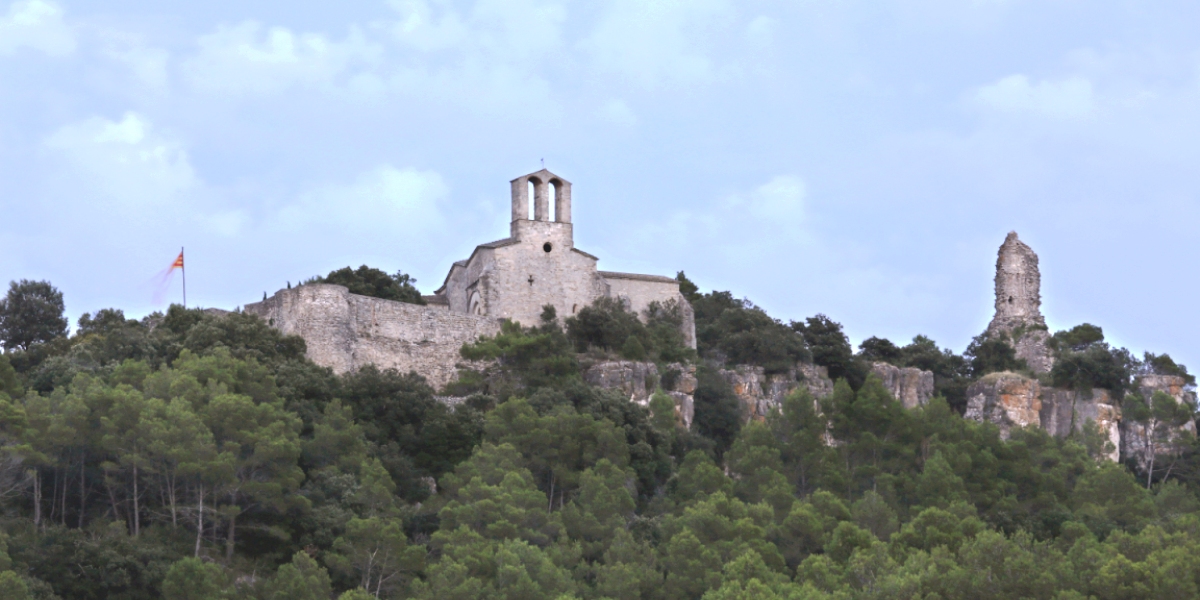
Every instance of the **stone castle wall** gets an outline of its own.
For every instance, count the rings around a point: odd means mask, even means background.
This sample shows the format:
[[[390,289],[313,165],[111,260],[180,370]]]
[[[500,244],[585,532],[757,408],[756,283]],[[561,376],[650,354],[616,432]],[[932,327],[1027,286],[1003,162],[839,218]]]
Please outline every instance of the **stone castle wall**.
[[[644,313],[653,301],[665,305],[673,301],[677,303],[683,312],[683,330],[685,341],[689,347],[696,348],[694,313],[690,303],[680,294],[678,281],[667,277],[609,272],[598,272],[608,286],[608,296],[627,302],[627,308],[640,315]]]
[[[394,368],[402,372],[414,371],[426,377],[434,387],[440,387],[457,377],[456,363],[462,362],[459,353],[461,347],[483,335],[494,335],[499,332],[499,321],[492,318],[449,312],[445,307],[417,305],[351,294],[344,286],[327,284],[309,284],[278,292],[268,300],[243,306],[244,311],[262,318],[285,334],[302,336],[306,341],[308,358],[341,374],[372,363],[382,369]]]

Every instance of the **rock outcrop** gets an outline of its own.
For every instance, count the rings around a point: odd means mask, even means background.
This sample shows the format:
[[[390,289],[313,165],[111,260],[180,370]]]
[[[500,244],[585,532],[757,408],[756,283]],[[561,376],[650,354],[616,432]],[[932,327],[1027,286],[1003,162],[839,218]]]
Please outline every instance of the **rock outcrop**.
[[[885,362],[874,362],[872,366],[872,373],[878,376],[889,391],[904,407],[909,409],[925,405],[934,394],[934,376],[932,372],[912,367],[900,368]]]
[[[675,401],[677,419],[685,428],[690,428],[694,417],[694,395],[697,383],[694,365],[683,365],[675,363],[666,366],[662,374],[653,362],[623,361],[606,361],[593,364],[584,369],[583,378],[588,384],[605,389],[614,389],[629,397],[629,401],[648,406],[650,398],[656,390],[660,388]]]
[[[674,399],[680,423],[690,428],[694,415],[694,394],[697,386],[696,365],[669,364],[661,371],[654,363],[630,361],[607,361],[593,364],[585,368],[583,376],[586,382],[600,388],[618,390],[632,401],[644,405],[648,404],[652,394],[659,388]],[[824,367],[801,364],[786,373],[767,375],[762,367],[742,365],[719,371],[720,375],[729,383],[744,409],[747,419],[763,419],[773,408],[781,405],[785,397],[803,384],[816,399],[832,394],[833,384]]]
[[[1122,436],[1120,428],[1122,414],[1117,404],[1111,397],[1107,390],[1097,389],[1087,392],[1050,388],[1043,388],[1042,395],[1041,427],[1056,437],[1065,437],[1074,432],[1080,432],[1088,421],[1094,422],[1101,433],[1111,445],[1111,449],[1106,453],[1106,457],[1114,462],[1119,460]]]
[[[998,252],[995,280],[995,314],[986,331],[986,335],[1007,341],[1014,347],[1017,357],[1026,361],[1030,369],[1038,373],[1049,372],[1053,365],[1053,357],[1048,344],[1049,336],[1044,318],[1040,311],[1040,274],[1037,256],[1029,246],[1020,241],[1016,232],[1010,232]]]
[[[1136,392],[1149,402],[1155,392],[1164,392],[1180,402],[1195,408],[1197,401],[1196,392],[1187,385],[1187,381],[1182,377],[1170,375],[1142,375],[1135,383]],[[1151,444],[1147,437],[1147,426],[1143,424],[1127,421],[1121,424],[1121,456],[1127,459],[1133,458],[1142,469],[1148,468],[1150,461]],[[1195,436],[1197,432],[1195,421],[1189,421],[1172,432],[1170,436]],[[1160,456],[1172,452],[1160,448],[1156,453]]]
[[[1015,373],[1005,372],[987,375],[969,387],[967,393],[967,408],[963,418],[996,424],[1000,429],[1002,438],[1007,439],[1013,427],[1038,427],[1057,437],[1065,437],[1075,432],[1080,432],[1088,421],[1093,421],[1112,446],[1106,457],[1117,462],[1123,438],[1120,409],[1106,390],[1098,389],[1087,392],[1042,387],[1037,381]]]
[[[833,383],[829,378],[825,367],[801,364],[785,373],[767,375],[762,367],[743,365],[719,371],[723,378],[730,384],[743,407],[743,413],[748,419],[763,420],[773,408],[780,407],[788,394],[804,385],[816,400],[833,392]]]
[[[1040,426],[1040,413],[1042,409],[1041,388],[1038,382],[1014,373],[1003,372],[989,374],[971,385],[967,391],[967,407],[963,418],[984,422],[990,422],[998,426],[1003,439],[1008,439],[1012,427]]]

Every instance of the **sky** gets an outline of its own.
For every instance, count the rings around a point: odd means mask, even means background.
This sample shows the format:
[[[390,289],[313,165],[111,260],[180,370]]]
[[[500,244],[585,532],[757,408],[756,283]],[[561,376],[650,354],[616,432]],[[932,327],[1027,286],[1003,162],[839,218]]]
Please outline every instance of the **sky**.
[[[160,295],[156,278],[186,246],[188,304],[232,309],[308,277],[360,263],[413,275],[424,294],[439,287],[451,263],[509,232],[509,180],[545,167],[572,182],[576,246],[599,257],[602,270],[672,275],[681,269],[704,290],[731,290],[785,321],[823,313],[841,323],[854,343],[875,334],[902,343],[921,333],[960,353],[991,319],[996,251],[1011,230],[1040,254],[1043,312],[1052,331],[1087,322],[1102,326],[1110,342],[1200,367],[1196,229],[1200,198],[1200,4],[1186,1],[978,0],[592,0],[407,0],[326,3],[255,0],[195,2],[0,0],[0,280],[47,279],[64,292],[69,317],[113,306],[136,318],[180,300],[179,277]]]

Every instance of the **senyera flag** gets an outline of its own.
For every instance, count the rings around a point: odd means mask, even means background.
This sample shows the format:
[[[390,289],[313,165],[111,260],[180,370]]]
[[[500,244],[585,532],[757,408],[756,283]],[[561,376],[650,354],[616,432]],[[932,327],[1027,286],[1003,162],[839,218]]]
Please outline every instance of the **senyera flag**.
[[[159,280],[159,287],[155,295],[155,303],[161,303],[167,291],[174,272],[178,268],[181,272],[183,283],[183,306],[186,307],[186,274],[184,254],[182,247],[180,253],[171,265],[166,270],[161,273]]]

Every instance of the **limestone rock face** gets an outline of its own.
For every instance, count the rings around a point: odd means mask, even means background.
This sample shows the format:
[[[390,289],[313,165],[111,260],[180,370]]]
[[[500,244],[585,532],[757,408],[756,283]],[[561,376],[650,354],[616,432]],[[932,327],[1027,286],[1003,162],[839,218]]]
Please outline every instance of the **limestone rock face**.
[[[1040,311],[1040,275],[1037,256],[1029,246],[1020,241],[1016,232],[1010,232],[998,252],[995,281],[995,314],[986,331],[987,336],[1008,340],[1015,350],[1018,358],[1024,359],[1034,372],[1049,372],[1053,364],[1053,356],[1049,348],[1045,320]]]
[[[820,399],[833,394],[833,381],[829,378],[827,368],[813,364],[800,363],[797,367],[798,374],[802,376],[804,383],[809,390],[814,399]]]
[[[926,404],[934,394],[934,376],[932,372],[912,367],[900,368],[885,362],[874,362],[872,366],[872,373],[880,377],[884,385],[895,398],[900,401],[905,408],[911,409]]]
[[[585,369],[583,375],[585,382],[600,388],[617,390],[629,397],[630,401],[643,405],[648,405],[650,398],[659,387],[675,401],[676,416],[680,424],[690,429],[694,416],[694,395],[697,383],[694,365],[683,365],[675,363],[666,366],[664,371],[661,375],[657,366],[651,362],[623,361],[607,361],[594,364]]]
[[[621,361],[595,363],[584,372],[583,377],[588,384],[601,388],[619,390],[633,402],[645,405],[659,384],[659,373],[656,365],[651,362]]]
[[[1112,445],[1112,450],[1105,456],[1112,461],[1118,461],[1122,442],[1121,421],[1122,416],[1119,406],[1111,397],[1107,390],[1097,389],[1090,392],[1082,392],[1053,388],[1043,388],[1042,394],[1041,427],[1056,437],[1065,437],[1075,432],[1080,432],[1089,420],[1095,422],[1104,436]]]
[[[1148,400],[1159,390],[1173,397],[1176,401],[1195,406],[1197,401],[1196,392],[1188,388],[1186,380],[1180,376],[1162,375],[1143,375],[1136,382],[1137,392]],[[1150,445],[1143,425],[1132,422],[1123,422],[1121,428],[1121,454],[1125,459],[1134,458],[1141,468],[1146,469],[1150,462]],[[1195,436],[1197,432],[1195,421],[1189,421],[1173,434]]]
[[[748,419],[763,420],[773,407],[779,407],[786,396],[801,385],[805,385],[816,400],[833,392],[833,383],[829,378],[824,367],[812,365],[802,365],[785,373],[766,375],[762,367],[742,365],[720,371],[721,376],[730,384],[743,407],[744,413]]]
[[[1037,381],[1012,373],[994,373],[986,376],[971,385],[967,391],[967,407],[963,417],[982,422],[990,422],[998,426],[1003,439],[1008,439],[1011,428],[1016,427],[1041,426],[1040,413],[1042,409],[1041,388]]]

